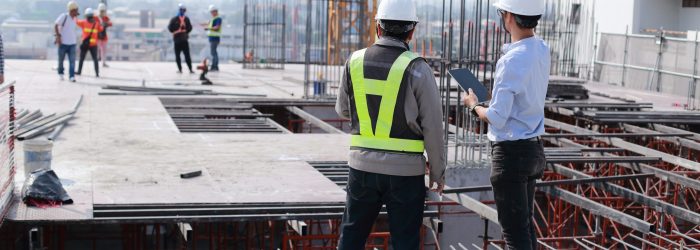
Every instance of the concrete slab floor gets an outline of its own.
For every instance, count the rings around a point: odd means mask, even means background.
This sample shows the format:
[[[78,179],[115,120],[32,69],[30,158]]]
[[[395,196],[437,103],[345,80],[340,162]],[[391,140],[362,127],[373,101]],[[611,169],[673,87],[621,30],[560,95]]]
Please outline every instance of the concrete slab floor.
[[[145,78],[147,87],[173,87],[209,89],[219,92],[255,94],[264,94],[274,98],[302,97],[303,69],[301,65],[291,65],[285,70],[245,70],[234,64],[223,64],[219,73],[209,74],[210,79],[217,85],[208,88],[198,85],[198,75],[177,74],[174,63],[134,62],[111,62],[110,67],[100,69],[102,78],[95,78],[91,67],[86,67],[76,83],[60,80],[53,69],[55,61],[8,60],[6,64],[6,80],[16,79],[16,103],[18,109],[41,109],[44,114],[68,111],[81,94],[84,99],[79,111],[55,142],[52,166],[76,204],[45,210],[16,205],[7,219],[20,221],[69,220],[89,220],[92,216],[92,204],[149,203],[268,203],[344,202],[345,192],[308,165],[306,161],[346,161],[349,137],[345,135],[313,134],[244,134],[180,133],[156,96],[99,96],[102,85],[117,85],[140,86]],[[17,160],[16,191],[18,197],[24,178],[22,146],[19,142],[16,151]],[[191,179],[179,179],[179,173],[202,170],[203,176]]]

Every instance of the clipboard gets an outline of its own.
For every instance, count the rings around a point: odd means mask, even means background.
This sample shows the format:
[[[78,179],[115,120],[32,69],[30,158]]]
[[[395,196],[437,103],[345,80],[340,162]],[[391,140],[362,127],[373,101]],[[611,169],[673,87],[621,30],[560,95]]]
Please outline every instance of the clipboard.
[[[477,97],[479,102],[482,102],[490,100],[490,93],[486,88],[472,73],[469,69],[463,68],[461,69],[457,69],[449,70],[448,72],[458,83],[461,88],[466,92],[470,87]]]

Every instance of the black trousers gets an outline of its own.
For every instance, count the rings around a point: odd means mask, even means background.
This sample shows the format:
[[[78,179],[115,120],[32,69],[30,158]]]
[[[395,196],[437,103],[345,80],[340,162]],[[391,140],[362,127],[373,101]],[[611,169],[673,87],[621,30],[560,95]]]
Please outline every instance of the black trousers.
[[[537,245],[533,216],[535,187],[535,181],[542,177],[546,163],[543,146],[541,141],[520,140],[492,143],[492,171],[490,179],[492,184],[499,220],[508,249],[515,250],[535,250]]]
[[[424,182],[424,176],[393,176],[373,173],[357,170],[350,168],[347,190],[347,198],[345,210],[342,221],[339,250],[361,250],[365,249],[366,240],[383,205],[387,208],[391,238],[392,249],[403,250],[420,249],[420,229],[422,225],[426,188]]]
[[[182,72],[181,59],[180,53],[184,53],[186,63],[191,73],[192,71],[192,63],[190,54],[190,50],[188,41],[176,41],[174,44],[174,48],[176,61],[177,65],[179,71]]]
[[[99,72],[98,55],[97,56],[98,48],[97,46],[91,46],[87,48],[89,49],[81,49],[80,52],[79,65],[76,74],[80,75],[82,71],[84,61],[88,52],[89,52],[93,60],[94,68],[97,76],[99,76]]]

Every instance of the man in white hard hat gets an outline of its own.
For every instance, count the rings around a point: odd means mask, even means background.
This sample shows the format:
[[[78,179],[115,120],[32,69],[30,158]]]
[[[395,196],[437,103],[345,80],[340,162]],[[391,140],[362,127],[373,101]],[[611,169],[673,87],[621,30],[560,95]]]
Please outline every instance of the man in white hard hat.
[[[0,84],[4,83],[4,56],[3,43],[2,36],[0,33]]]
[[[189,34],[192,30],[192,26],[190,20],[186,15],[186,7],[182,2],[178,6],[178,14],[169,21],[168,30],[172,33],[173,37],[175,56],[178,69],[178,73],[182,73],[181,59],[180,54],[184,54],[185,60],[191,75],[195,73],[192,68],[192,62],[190,53],[190,49],[188,40],[189,38]]]
[[[351,119],[351,139],[349,157],[350,172],[348,177],[346,206],[342,221],[339,249],[344,250],[364,249],[366,241],[382,205],[386,205],[389,216],[392,249],[420,249],[420,229],[422,225],[426,194],[425,177],[427,171],[433,191],[442,192],[444,180],[444,140],[441,102],[433,72],[425,60],[410,51],[408,43],[412,38],[418,20],[413,0],[383,0],[379,5],[376,17],[379,40],[368,48],[354,52],[347,62],[339,90],[336,111],[342,117]],[[427,162],[423,152],[427,152],[430,164],[426,172]]]
[[[204,24],[206,30],[210,45],[210,50],[212,59],[211,62],[211,67],[210,71],[219,71],[219,60],[217,48],[220,43],[221,35],[222,22],[222,18],[219,16],[218,9],[215,5],[210,5],[209,9],[212,19],[206,24]]]
[[[107,5],[101,2],[98,6],[99,15],[98,20],[103,29],[98,35],[98,39],[99,57],[102,62],[102,67],[109,67],[106,63],[107,50],[108,38],[107,29],[113,25],[110,18],[107,14]]]
[[[69,78],[71,82],[75,82],[75,69],[76,53],[77,35],[76,31],[77,27],[77,17],[79,14],[79,5],[74,1],[67,2],[67,13],[63,13],[56,18],[54,29],[55,43],[58,47],[58,73],[62,81],[64,78],[64,69],[63,62],[67,54],[69,61]]]
[[[539,137],[544,133],[544,107],[550,71],[550,50],[547,44],[535,35],[534,30],[545,8],[544,0],[500,0],[494,5],[498,10],[504,27],[511,36],[512,43],[503,45],[503,55],[497,62],[492,99],[487,107],[482,105],[470,89],[464,99],[465,106],[475,115],[489,124],[488,137],[492,145],[492,168],[491,181],[498,213],[498,217],[508,249],[536,249],[537,243],[534,224],[532,220],[536,179],[541,178],[545,167],[545,159],[542,142]]]

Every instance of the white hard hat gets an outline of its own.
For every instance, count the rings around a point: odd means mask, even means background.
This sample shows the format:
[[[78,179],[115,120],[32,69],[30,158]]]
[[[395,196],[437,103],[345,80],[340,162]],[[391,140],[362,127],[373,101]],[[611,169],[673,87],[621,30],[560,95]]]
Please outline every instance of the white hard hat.
[[[68,11],[75,10],[79,9],[79,8],[78,4],[74,1],[69,1],[67,4],[67,9]]]
[[[532,16],[543,15],[545,11],[545,4],[544,0],[500,0],[492,5],[497,8],[511,13],[527,16]]]
[[[213,5],[209,5],[209,10],[210,12],[214,11],[218,11],[218,9],[215,5],[211,4]]]
[[[107,6],[103,3],[100,3],[98,6],[98,10],[101,11],[105,11],[107,10]]]
[[[386,20],[405,21],[418,22],[417,12],[413,0],[382,0],[379,5],[375,19],[378,20]]]
[[[86,8],[85,11],[85,15],[88,16],[94,16],[94,10],[91,8]]]
[[[184,3],[179,3],[178,6],[179,9],[186,9],[186,7]]]

